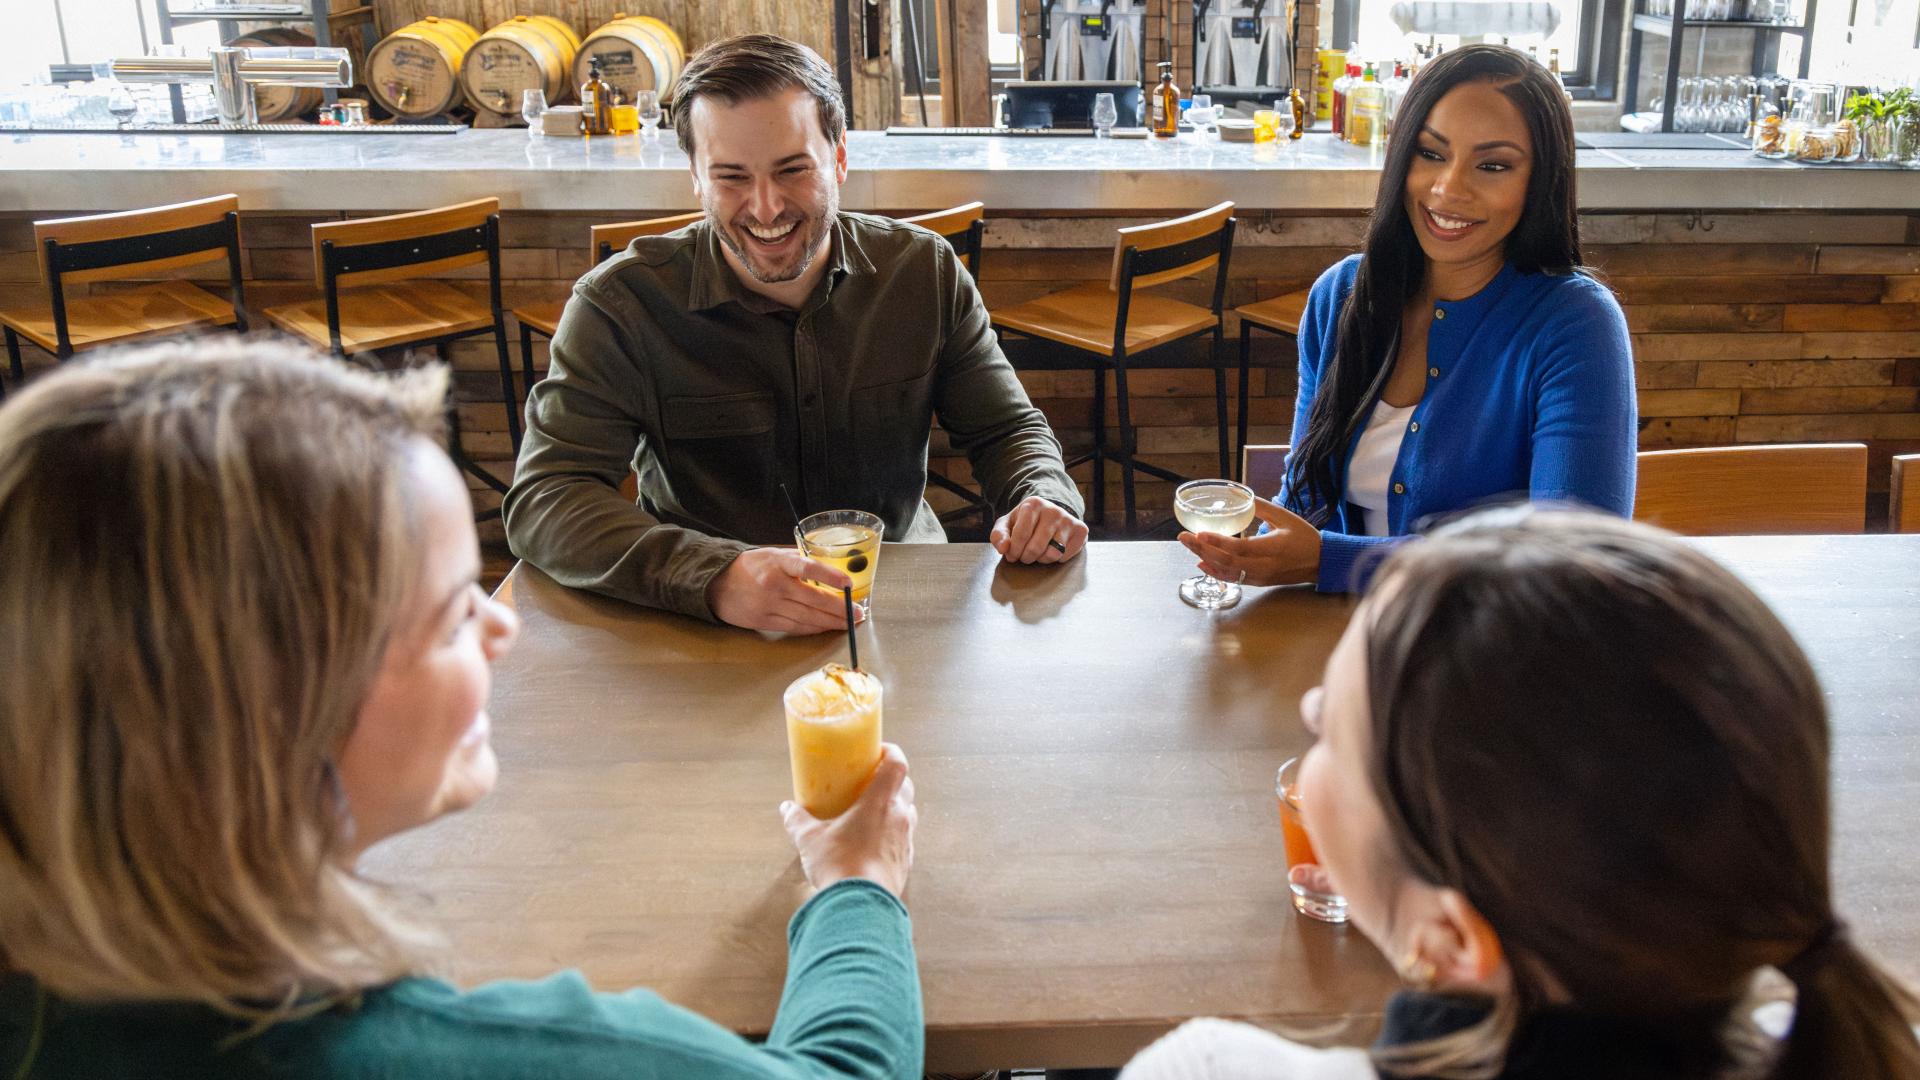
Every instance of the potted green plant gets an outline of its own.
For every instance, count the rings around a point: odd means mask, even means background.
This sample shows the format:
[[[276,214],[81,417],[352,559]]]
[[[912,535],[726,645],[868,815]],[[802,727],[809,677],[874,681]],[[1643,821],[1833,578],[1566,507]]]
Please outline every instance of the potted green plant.
[[[1901,87],[1888,94],[1888,106],[1894,133],[1893,160],[1920,164],[1920,95],[1910,88]]]

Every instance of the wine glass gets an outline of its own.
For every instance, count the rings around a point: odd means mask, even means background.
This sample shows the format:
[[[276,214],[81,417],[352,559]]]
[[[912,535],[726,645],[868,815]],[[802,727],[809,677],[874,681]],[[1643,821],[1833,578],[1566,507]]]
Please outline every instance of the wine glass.
[[[530,134],[536,135],[543,134],[543,126],[542,117],[549,108],[543,88],[535,88],[523,90],[520,113],[527,124]]]
[[[659,125],[662,119],[662,112],[658,92],[654,90],[640,90],[635,93],[634,102],[643,138],[649,140],[657,137]]]
[[[1184,483],[1175,491],[1175,515],[1188,531],[1232,536],[1243,531],[1254,522],[1255,496],[1250,488],[1228,480],[1204,479]],[[1205,610],[1220,610],[1233,607],[1242,597],[1238,583],[1222,582],[1205,573],[1182,581],[1178,593],[1187,604]]]
[[[1285,99],[1277,99],[1274,104],[1275,119],[1274,128],[1276,139],[1282,148],[1289,147],[1295,126],[1291,102]]]
[[[1098,138],[1109,138],[1118,118],[1116,102],[1113,94],[1108,91],[1096,94],[1091,118]]]

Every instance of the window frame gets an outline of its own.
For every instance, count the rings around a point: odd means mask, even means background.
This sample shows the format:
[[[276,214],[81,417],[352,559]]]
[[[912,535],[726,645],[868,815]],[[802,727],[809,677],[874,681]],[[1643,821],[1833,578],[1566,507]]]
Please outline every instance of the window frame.
[[[1618,77],[1626,11],[1628,0],[1582,0],[1573,70],[1562,72],[1566,87],[1574,100],[1614,100],[1618,95]],[[1333,48],[1348,49],[1357,35],[1359,6],[1363,2],[1380,3],[1388,0],[1332,0],[1331,23]]]

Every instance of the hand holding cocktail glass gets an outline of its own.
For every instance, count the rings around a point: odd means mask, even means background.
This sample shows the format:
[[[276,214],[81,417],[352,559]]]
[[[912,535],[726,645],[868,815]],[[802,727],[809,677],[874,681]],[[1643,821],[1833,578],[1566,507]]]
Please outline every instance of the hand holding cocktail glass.
[[[903,752],[894,744],[882,744],[882,754],[862,794],[839,816],[822,821],[794,801],[782,802],[779,812],[799,855],[804,873],[814,889],[823,889],[845,878],[858,877],[874,880],[899,897],[903,892],[913,857],[913,835],[917,822],[914,787]]]
[[[787,547],[746,549],[708,585],[708,604],[715,617],[726,624],[755,630],[802,634],[843,630],[844,620],[840,590],[855,584],[848,574]]]
[[[1284,585],[1314,582],[1318,575],[1321,543],[1319,530],[1299,516],[1274,502],[1255,496],[1253,508],[1254,517],[1268,526],[1267,533],[1241,538],[1206,532],[1182,532],[1177,539],[1201,560],[1200,570],[1218,579],[1262,586]]]

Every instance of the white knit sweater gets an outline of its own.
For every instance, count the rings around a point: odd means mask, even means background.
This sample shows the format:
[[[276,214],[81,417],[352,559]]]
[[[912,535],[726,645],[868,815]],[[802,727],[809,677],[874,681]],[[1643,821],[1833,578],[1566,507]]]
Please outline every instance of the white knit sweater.
[[[1319,1049],[1304,1046],[1249,1025],[1204,1017],[1188,1022],[1143,1050],[1121,1073],[1121,1080],[1380,1080],[1366,1053],[1353,1048]]]

